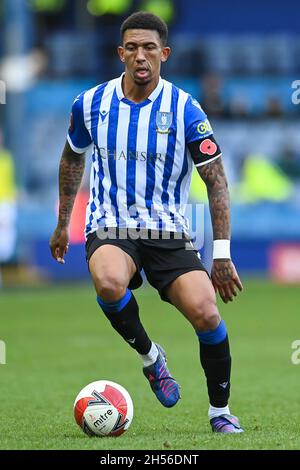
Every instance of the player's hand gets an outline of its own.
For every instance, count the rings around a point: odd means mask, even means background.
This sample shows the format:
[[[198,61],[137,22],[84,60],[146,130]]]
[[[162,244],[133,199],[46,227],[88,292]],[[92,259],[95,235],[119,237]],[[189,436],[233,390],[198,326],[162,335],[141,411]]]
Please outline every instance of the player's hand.
[[[230,259],[217,259],[213,261],[213,265],[211,274],[212,282],[216,292],[220,292],[219,293],[224,303],[227,303],[228,301],[232,301],[237,294],[237,289],[242,292],[243,286],[240,280],[234,265]]]
[[[69,231],[67,227],[63,227],[57,226],[50,240],[49,246],[50,246],[51,253],[53,257],[57,262],[61,264],[65,264],[65,262],[64,257],[68,250],[69,244]]]

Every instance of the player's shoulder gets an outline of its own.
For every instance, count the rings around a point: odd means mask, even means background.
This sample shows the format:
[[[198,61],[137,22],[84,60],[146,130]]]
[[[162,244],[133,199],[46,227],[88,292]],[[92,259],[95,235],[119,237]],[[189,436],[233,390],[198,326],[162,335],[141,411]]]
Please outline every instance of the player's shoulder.
[[[91,88],[85,90],[78,94],[75,98],[73,103],[79,103],[84,101],[85,100],[92,98],[96,92],[98,92],[105,88],[105,86],[110,82],[105,82],[98,84]]]
[[[184,105],[185,108],[189,108],[192,111],[197,110],[203,113],[204,113],[200,103],[189,93],[172,82],[170,82],[164,79],[164,86],[172,88],[172,91],[177,94],[179,98],[183,101]]]
[[[165,79],[163,79],[164,89],[168,89],[170,90],[179,97],[185,101],[188,99],[189,95],[189,94],[179,87],[172,82],[169,81]]]

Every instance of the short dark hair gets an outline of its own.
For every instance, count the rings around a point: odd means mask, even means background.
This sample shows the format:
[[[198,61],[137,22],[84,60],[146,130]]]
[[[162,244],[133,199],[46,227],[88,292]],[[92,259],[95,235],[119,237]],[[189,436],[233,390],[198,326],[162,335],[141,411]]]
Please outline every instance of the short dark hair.
[[[136,12],[132,14],[126,19],[125,19],[120,28],[121,37],[122,41],[126,30],[131,29],[141,29],[154,30],[158,32],[162,45],[165,46],[167,42],[168,36],[168,28],[166,23],[162,19],[155,15],[149,12],[139,11],[141,12]]]

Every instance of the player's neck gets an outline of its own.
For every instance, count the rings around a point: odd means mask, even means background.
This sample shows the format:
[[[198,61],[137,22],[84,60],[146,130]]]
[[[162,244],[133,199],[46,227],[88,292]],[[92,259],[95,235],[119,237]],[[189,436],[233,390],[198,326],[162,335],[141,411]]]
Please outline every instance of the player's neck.
[[[159,80],[159,76],[155,77],[151,82],[143,86],[138,85],[133,81],[129,75],[125,73],[122,82],[122,87],[125,98],[135,103],[140,103],[146,100],[156,88],[158,84]]]

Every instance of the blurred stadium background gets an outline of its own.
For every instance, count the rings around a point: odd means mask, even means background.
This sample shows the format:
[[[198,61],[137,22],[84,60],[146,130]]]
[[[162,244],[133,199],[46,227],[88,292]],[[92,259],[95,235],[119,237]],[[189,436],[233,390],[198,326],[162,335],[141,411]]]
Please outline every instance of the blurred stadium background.
[[[6,0],[1,2],[0,19],[0,77],[6,86],[6,104],[0,104],[1,161],[0,172],[2,219],[11,229],[10,243],[1,240],[0,260],[7,265],[3,270],[3,283],[10,284],[58,279],[79,279],[87,277],[82,245],[83,214],[87,196],[88,172],[77,203],[72,226],[72,247],[66,267],[57,266],[50,258],[47,247],[49,236],[56,222],[58,165],[68,125],[72,100],[82,90],[120,74],[122,69],[114,49],[119,41],[119,23],[135,9],[148,9],[165,18],[169,25],[172,55],[162,72],[165,77],[191,93],[202,104],[210,119],[223,151],[232,196],[233,253],[239,269],[247,274],[268,276],[284,281],[300,281],[300,106],[292,103],[292,83],[300,77],[300,32],[298,18],[300,7],[291,0],[285,1],[285,15],[281,13],[282,2],[253,0],[249,11],[236,0],[216,1],[211,4],[186,0]],[[206,197],[196,178],[192,187],[192,200],[202,202]],[[209,265],[210,236],[207,232],[205,256]],[[11,172],[10,157],[14,167],[15,183]]]
[[[245,423],[256,435],[241,437],[235,448],[299,448],[299,410],[297,369],[290,364],[291,344],[299,330],[300,233],[300,106],[295,81],[300,79],[300,4],[291,0],[253,0],[249,2],[234,0],[207,2],[188,0],[2,0],[0,6],[0,263],[2,293],[0,288],[1,339],[7,343],[7,365],[0,370],[3,375],[2,405],[10,410],[12,395],[23,405],[10,417],[7,413],[7,433],[2,435],[0,448],[40,448],[44,447],[97,448],[98,444],[82,441],[70,417],[70,403],[82,386],[95,379],[95,370],[99,370],[99,377],[119,381],[133,393],[136,406],[145,414],[146,422],[137,412],[137,431],[132,434],[142,448],[160,448],[168,438],[175,448],[227,448],[220,440],[211,442],[208,428],[199,442],[198,421],[182,429],[178,415],[171,413],[173,428],[157,427],[165,410],[157,409],[152,396],[150,409],[145,410],[144,403],[150,401],[148,388],[132,387],[142,381],[131,353],[115,336],[97,310],[91,285],[77,287],[71,283],[90,279],[84,257],[83,225],[88,186],[88,170],[77,200],[72,221],[71,245],[65,267],[52,261],[48,247],[49,238],[56,224],[58,165],[68,126],[72,101],[79,92],[120,74],[122,69],[115,53],[119,40],[119,26],[124,18],[135,10],[149,10],[164,18],[169,25],[172,54],[168,63],[163,66],[162,75],[190,93],[199,101],[210,118],[216,137],[222,148],[231,191],[232,207],[233,257],[246,286],[245,293],[224,312],[232,332],[237,392],[233,397]],[[178,373],[190,399],[181,412],[193,416],[198,393],[192,382],[198,371],[198,363],[190,367],[192,378],[186,376],[187,354],[195,350],[190,331],[179,316],[173,315],[173,332],[168,333],[167,319],[159,317],[159,311],[172,309],[158,302],[156,294],[142,288],[138,295],[145,311],[146,324],[163,344],[177,350]],[[208,213],[205,207],[205,242],[202,253],[208,267],[211,256],[211,236]],[[192,183],[191,201],[201,203],[207,201],[204,189],[197,177]],[[117,348],[104,364],[99,364],[99,346],[103,354],[112,344]],[[277,433],[289,413],[289,436]],[[28,400],[30,394],[38,413],[33,422]],[[118,448],[137,445],[125,437],[123,443],[112,444]],[[120,349],[127,366],[119,370]],[[56,415],[60,426],[54,428],[50,413]],[[203,422],[207,427],[206,404],[203,409]],[[200,397],[206,403],[205,386]],[[148,424],[155,433],[149,438]],[[63,406],[54,400],[58,395],[62,400]],[[19,286],[30,288],[25,290],[11,289]],[[17,377],[22,379],[22,394]],[[41,431],[40,417],[46,430]]]

